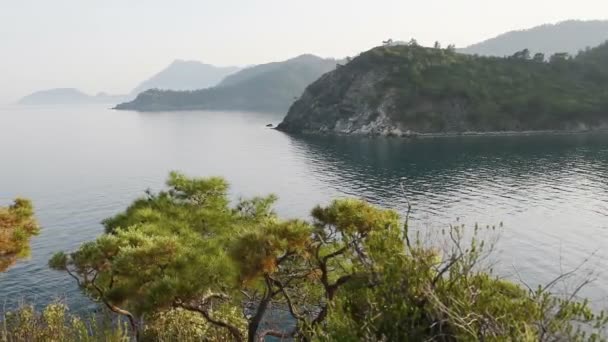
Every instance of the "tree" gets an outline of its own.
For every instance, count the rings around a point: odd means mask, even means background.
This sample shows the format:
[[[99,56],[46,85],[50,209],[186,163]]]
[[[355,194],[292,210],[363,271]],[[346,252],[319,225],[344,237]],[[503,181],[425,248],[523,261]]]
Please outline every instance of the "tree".
[[[516,59],[521,59],[526,60],[530,59],[530,53],[529,49],[525,49],[515,53],[511,58]]]
[[[393,39],[389,38],[388,40],[384,41],[382,41],[382,44],[385,46],[389,46],[393,45]]]
[[[106,234],[70,253],[57,253],[50,262],[52,268],[66,272],[75,279],[85,293],[129,320],[134,336],[140,337],[142,317],[185,312],[198,315],[215,333],[236,341],[261,341],[268,337],[314,340],[434,340],[440,341],[494,339],[529,340],[533,338],[581,337],[572,324],[606,325],[607,317],[594,315],[584,303],[554,297],[544,288],[534,291],[495,277],[480,266],[487,246],[476,236],[466,245],[462,227],[451,227],[445,233],[447,249],[441,250],[428,244],[409,232],[408,214],[403,222],[395,211],[377,208],[363,201],[351,199],[340,200],[312,209],[312,220],[280,220],[273,211],[274,196],[241,200],[231,207],[228,200],[226,182],[218,178],[191,179],[173,172],[167,182],[169,189],[135,201],[125,212],[105,221]],[[276,318],[282,312],[292,319],[280,323]]]
[[[11,266],[19,259],[28,256],[30,252],[29,242],[31,237],[39,234],[39,226],[34,216],[32,203],[28,200],[20,198],[14,201],[8,208],[0,207],[0,272],[6,271]]]
[[[569,56],[569,54],[567,53],[554,53],[550,58],[550,63],[559,63],[568,60]]]
[[[413,46],[415,47],[419,46],[419,45],[416,39],[412,38],[408,43],[409,46]]]
[[[195,298],[205,304],[218,298],[209,292],[233,278],[232,269],[222,250],[215,244],[217,236],[230,233],[230,228],[236,229],[235,213],[228,207],[227,184],[220,178],[198,179],[188,179],[179,173],[171,173],[168,182],[169,190],[157,194],[147,193],[147,197],[137,200],[124,212],[104,221],[107,233],[99,237],[96,241],[85,243],[76,252],[55,254],[49,263],[53,269],[65,271],[73,278],[87,295],[100,302],[113,312],[128,319],[134,336],[138,337],[141,330],[140,323],[142,315],[168,309],[180,303],[189,302]],[[258,201],[250,203],[246,210],[257,210],[253,205],[263,205]]]
[[[495,227],[482,228],[476,227],[468,232],[464,226],[449,226],[433,239],[432,247],[420,238],[412,239],[404,238],[402,246],[397,243],[400,239],[390,233],[376,239],[395,243],[386,245],[379,241],[373,257],[375,267],[357,275],[343,290],[336,299],[326,326],[322,332],[316,332],[325,340],[445,341],[502,340],[525,341],[594,341],[603,335],[608,320],[605,313],[593,314],[585,302],[572,301],[578,291],[561,297],[552,294],[552,290],[563,277],[571,276],[571,272],[565,273],[544,287],[527,288],[493,275],[484,263],[494,248],[494,244],[488,244],[480,238],[481,234],[495,231]],[[407,220],[402,236],[407,237]],[[587,333],[577,330],[584,325]],[[580,286],[584,286],[587,282],[583,281]],[[472,236],[469,241],[465,236]]]
[[[533,59],[535,62],[539,62],[541,63],[545,61],[545,55],[542,53],[536,53],[533,58]]]
[[[439,41],[436,41],[434,45],[434,48],[437,49],[441,49],[441,45]]]
[[[220,178],[190,179],[178,173],[172,173],[167,183],[169,190],[154,194],[148,191],[146,197],[137,200],[124,212],[104,221],[107,233],[92,242],[85,243],[73,253],[60,252],[55,254],[49,263],[53,269],[64,271],[74,278],[84,293],[103,304],[111,311],[126,318],[129,322],[134,336],[139,338],[141,331],[141,317],[147,315],[177,307],[200,313],[211,325],[227,329],[235,340],[243,340],[242,332],[246,326],[246,319],[229,312],[237,306],[238,294],[236,267],[231,261],[227,253],[227,246],[243,229],[252,229],[275,219],[270,207],[275,197],[257,198],[241,201],[233,208],[229,207],[226,182]]]

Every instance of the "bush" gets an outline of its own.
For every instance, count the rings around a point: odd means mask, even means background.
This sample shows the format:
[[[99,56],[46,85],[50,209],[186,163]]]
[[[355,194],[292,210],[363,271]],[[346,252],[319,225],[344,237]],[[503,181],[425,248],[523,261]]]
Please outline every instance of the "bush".
[[[0,206],[0,272],[5,271],[19,259],[28,256],[30,251],[29,244],[30,237],[37,235],[39,231],[39,226],[34,216],[32,203],[28,200],[19,198],[15,200],[13,204],[6,208]]]
[[[126,327],[119,322],[113,323],[106,316],[98,315],[86,320],[69,313],[68,308],[62,303],[52,303],[38,313],[32,306],[24,306],[17,310],[5,313],[0,331],[0,340],[4,342],[20,342],[24,341],[33,342],[125,342],[130,340]]]

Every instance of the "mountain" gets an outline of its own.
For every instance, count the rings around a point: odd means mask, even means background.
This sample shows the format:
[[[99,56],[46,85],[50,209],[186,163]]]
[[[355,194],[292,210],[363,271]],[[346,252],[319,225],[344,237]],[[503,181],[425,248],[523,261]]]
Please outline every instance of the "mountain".
[[[26,105],[55,105],[59,104],[63,105],[80,104],[112,104],[121,101],[123,101],[128,97],[119,95],[109,95],[104,93],[100,93],[94,96],[86,94],[77,89],[71,88],[58,88],[54,89],[39,91],[26,96],[19,100],[17,104]]]
[[[237,67],[218,67],[196,61],[189,61],[177,60],[149,79],[143,82],[134,89],[131,93],[133,97],[146,90],[151,89],[182,90],[192,90],[203,89],[215,86],[227,76],[239,70]]]
[[[303,55],[298,57],[284,61],[259,65],[244,69],[226,78],[216,87],[191,91],[179,91],[154,89],[143,92],[133,101],[115,106],[120,110],[157,111],[188,110],[242,110],[276,112],[285,112],[297,97],[301,95],[305,87],[327,72],[336,68],[337,61],[332,59],[325,59],[311,55]]]
[[[476,132],[490,132],[556,130],[574,131],[591,129],[608,128],[608,42],[571,59],[564,55],[556,55],[548,62],[538,57],[533,59],[526,54],[509,58],[471,56],[448,50],[409,46],[378,47],[364,53],[347,64],[325,75],[308,87],[300,99],[294,103],[278,129],[289,132],[330,133],[409,136],[428,133],[433,134]]]
[[[579,51],[584,50],[589,47],[595,47],[608,40],[608,20],[600,21],[578,21],[572,20],[558,23],[544,25],[525,30],[515,31],[509,32],[488,40],[470,46],[458,51],[463,53],[502,57],[511,55],[526,48],[533,52],[539,52],[549,55],[562,52],[566,52],[572,55],[576,55]]]

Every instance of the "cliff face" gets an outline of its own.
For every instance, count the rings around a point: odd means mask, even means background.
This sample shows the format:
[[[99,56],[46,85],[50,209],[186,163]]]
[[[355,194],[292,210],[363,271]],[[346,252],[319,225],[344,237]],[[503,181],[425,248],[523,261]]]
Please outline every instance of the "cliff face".
[[[322,77],[307,88],[299,100],[294,103],[278,129],[291,132],[391,135],[404,136],[425,133],[448,133],[504,131],[553,130],[575,130],[605,127],[608,120],[608,73],[602,74],[587,72],[585,65],[576,61],[563,60],[547,63],[526,58],[490,58],[461,55],[451,51],[418,47],[398,46],[374,48]]]
[[[381,92],[376,85],[385,80],[389,71],[385,68],[371,68],[367,70],[357,70],[349,73],[343,65],[342,70],[329,73],[307,88],[299,100],[294,103],[284,121],[279,125],[279,129],[290,131],[356,133],[370,133],[385,134],[399,128],[389,119],[389,113],[394,105],[394,94]]]

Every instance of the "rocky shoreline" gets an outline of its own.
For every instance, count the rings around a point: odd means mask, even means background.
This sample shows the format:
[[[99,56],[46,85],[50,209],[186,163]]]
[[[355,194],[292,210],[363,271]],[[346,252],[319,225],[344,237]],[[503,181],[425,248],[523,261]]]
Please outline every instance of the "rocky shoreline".
[[[384,138],[398,138],[407,139],[430,138],[476,137],[493,137],[516,136],[549,135],[574,135],[597,134],[608,134],[608,128],[604,128],[581,130],[537,130],[515,131],[490,131],[486,132],[476,131],[454,132],[432,133],[407,132],[404,134],[386,133],[388,134],[378,133],[356,132],[324,131],[317,131],[305,130],[297,133],[282,129],[278,126],[273,129],[289,134],[294,133],[300,135],[315,136],[327,136],[331,135],[336,136],[365,137],[373,138],[377,137]]]

